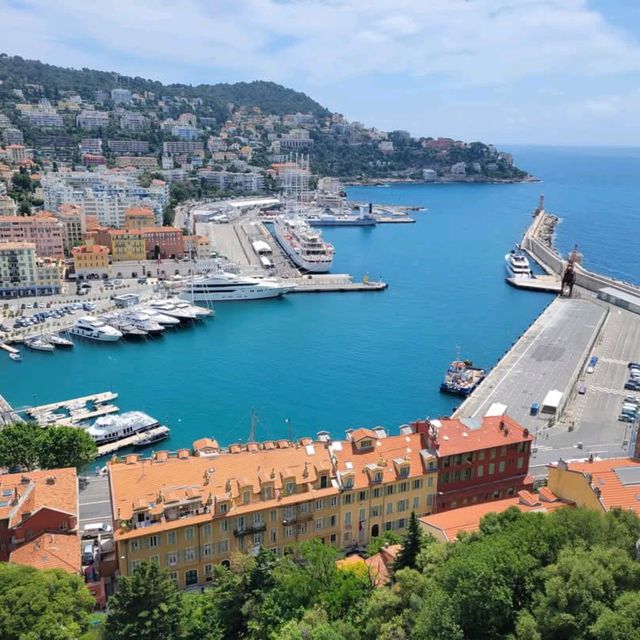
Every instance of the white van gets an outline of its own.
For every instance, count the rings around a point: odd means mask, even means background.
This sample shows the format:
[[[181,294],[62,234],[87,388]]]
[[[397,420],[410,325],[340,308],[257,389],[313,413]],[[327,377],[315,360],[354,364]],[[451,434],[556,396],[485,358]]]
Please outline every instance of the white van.
[[[93,523],[84,526],[83,535],[88,536],[96,536],[100,534],[107,533],[112,533],[112,526],[101,522]]]

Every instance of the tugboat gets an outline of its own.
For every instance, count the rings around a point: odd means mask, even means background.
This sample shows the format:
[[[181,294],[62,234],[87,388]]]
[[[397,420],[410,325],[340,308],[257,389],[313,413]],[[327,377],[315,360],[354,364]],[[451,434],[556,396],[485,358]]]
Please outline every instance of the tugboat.
[[[486,376],[486,370],[474,366],[471,361],[456,360],[451,362],[440,387],[440,392],[463,396],[469,396],[478,386]]]

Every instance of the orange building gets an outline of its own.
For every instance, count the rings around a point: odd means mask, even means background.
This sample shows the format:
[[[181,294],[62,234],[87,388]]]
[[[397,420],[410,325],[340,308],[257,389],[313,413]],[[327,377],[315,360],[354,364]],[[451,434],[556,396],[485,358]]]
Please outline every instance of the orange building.
[[[74,270],[77,275],[86,276],[92,274],[100,275],[109,273],[109,247],[97,244],[96,245],[91,238],[86,241],[86,244],[73,248],[72,253],[74,265]]]
[[[155,215],[151,209],[144,207],[129,208],[125,213],[125,229],[129,230],[132,229],[143,229],[153,227],[155,223]]]

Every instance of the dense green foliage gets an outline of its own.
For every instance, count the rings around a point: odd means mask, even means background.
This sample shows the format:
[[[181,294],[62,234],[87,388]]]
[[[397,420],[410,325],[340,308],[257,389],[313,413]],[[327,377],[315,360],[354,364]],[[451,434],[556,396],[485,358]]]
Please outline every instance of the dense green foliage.
[[[640,537],[640,519],[631,512],[614,511],[603,515],[579,509],[563,509],[548,515],[540,513],[522,514],[515,509],[484,519],[480,532],[463,536],[459,542],[442,545],[411,532],[404,540],[403,549],[408,553],[419,539],[417,556],[409,553],[415,568],[396,568],[392,585],[375,589],[364,565],[336,568],[336,551],[318,542],[304,543],[282,558],[261,550],[256,557],[243,556],[235,560],[232,570],[217,566],[210,587],[201,593],[176,594],[158,569],[150,579],[146,565],[124,583],[124,594],[115,601],[114,610],[135,628],[135,617],[145,610],[138,637],[146,638],[147,619],[159,620],[155,637],[215,640],[243,638],[268,640],[631,640],[640,638],[640,563],[634,557],[636,540]],[[107,633],[106,638],[127,638],[133,635]],[[159,593],[167,594],[166,606],[162,608]],[[138,585],[135,597],[131,596],[134,581]],[[169,616],[174,624],[169,634]],[[144,610],[143,602],[154,603]]]
[[[85,587],[81,577],[71,575],[60,570],[39,571],[30,567],[0,563],[0,639],[5,640],[75,640],[87,629],[89,624],[89,614],[95,604],[94,599]]]
[[[4,427],[0,431],[0,466],[15,467],[22,467],[29,470],[38,467],[45,469],[72,467],[82,467],[96,457],[96,446],[94,442],[85,430],[66,426],[52,426],[44,429],[33,423],[18,423]]]
[[[272,82],[257,81],[228,84],[203,84],[195,86],[180,84],[164,85],[160,82],[142,78],[124,76],[114,72],[59,67],[34,60],[27,60],[20,57],[1,54],[0,59],[0,98],[4,94],[9,95],[13,89],[22,89],[27,84],[41,85],[44,89],[44,95],[51,100],[57,100],[63,91],[75,91],[86,100],[93,101],[96,91],[107,90],[117,86],[140,92],[148,91],[160,96],[199,98],[207,102],[211,109],[211,116],[226,117],[228,104],[260,107],[264,113],[282,114],[299,112],[310,112],[320,116],[328,114],[327,110],[303,93],[292,90]]]
[[[423,535],[416,514],[412,510],[409,522],[407,533],[395,561],[394,566],[395,571],[406,568],[416,568],[417,558],[423,543]]]

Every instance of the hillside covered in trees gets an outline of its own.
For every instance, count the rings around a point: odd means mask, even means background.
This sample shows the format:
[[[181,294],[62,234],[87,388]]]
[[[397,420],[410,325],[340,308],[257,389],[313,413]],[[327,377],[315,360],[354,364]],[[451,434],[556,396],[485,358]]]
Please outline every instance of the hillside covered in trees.
[[[300,545],[282,558],[262,549],[257,556],[237,556],[231,569],[215,567],[210,588],[198,593],[180,593],[167,572],[153,564],[141,563],[131,576],[119,579],[117,594],[111,598],[109,613],[100,626],[89,629],[90,603],[77,578],[47,571],[41,578],[34,569],[0,565],[0,636],[5,640],[48,638],[63,640],[74,638],[117,640],[136,638],[142,640],[235,640],[239,638],[273,640],[638,640],[640,632],[640,563],[636,557],[636,542],[640,536],[640,521],[634,512],[615,510],[604,515],[580,509],[567,508],[550,513],[521,513],[514,508],[501,514],[485,516],[479,532],[464,536],[457,542],[442,544],[423,538],[416,526],[410,528],[396,561],[391,584],[377,588],[363,564],[336,565],[336,551],[316,540]],[[45,597],[49,588],[55,588],[51,598]]]

